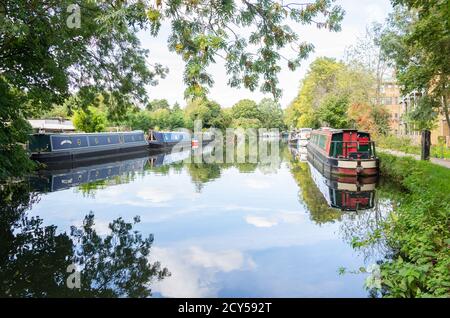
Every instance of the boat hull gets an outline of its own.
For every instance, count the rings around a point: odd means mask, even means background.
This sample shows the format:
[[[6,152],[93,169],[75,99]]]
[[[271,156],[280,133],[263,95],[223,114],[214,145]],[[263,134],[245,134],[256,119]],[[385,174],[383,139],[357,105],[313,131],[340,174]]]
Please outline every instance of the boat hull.
[[[187,141],[179,142],[180,141],[174,142],[167,142],[153,141],[149,141],[148,144],[149,149],[154,150],[169,150],[175,147],[175,146],[184,147],[190,147],[191,145],[191,141]]]
[[[308,143],[307,150],[308,148],[308,153],[307,157],[309,162],[310,162],[325,175],[346,176],[377,176],[379,172],[379,158],[367,159],[351,159],[327,157],[319,151],[312,145]]]
[[[72,162],[82,162],[84,163],[99,160],[112,159],[130,155],[129,156],[148,153],[148,148],[147,144],[137,144],[139,145],[113,146],[109,146],[102,149],[80,149],[68,151],[50,152],[31,153],[31,159],[49,166],[63,165]]]

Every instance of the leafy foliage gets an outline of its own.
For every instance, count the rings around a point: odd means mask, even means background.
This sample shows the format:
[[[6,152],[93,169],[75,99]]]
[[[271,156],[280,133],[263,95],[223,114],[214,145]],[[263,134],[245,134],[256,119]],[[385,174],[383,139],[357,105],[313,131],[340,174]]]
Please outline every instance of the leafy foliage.
[[[77,110],[74,114],[73,118],[73,124],[77,130],[89,133],[92,132],[100,132],[105,131],[107,124],[107,120],[106,115],[96,108],[92,106],[89,106],[86,111],[82,109]]]
[[[347,128],[349,124],[347,119],[348,99],[345,97],[339,97],[331,96],[325,99],[317,111],[317,115],[319,120],[324,123],[331,127],[336,128]]]
[[[226,61],[226,70],[230,77],[228,84],[234,87],[243,86],[253,91],[260,84],[261,91],[270,93],[277,97],[281,95],[281,90],[277,87],[278,81],[277,75],[281,69],[278,63],[282,58],[286,59],[288,68],[294,70],[313,48],[310,43],[302,42],[298,34],[289,26],[289,22],[296,24],[314,24],[319,28],[326,28],[331,31],[340,31],[339,24],[343,17],[343,10],[338,6],[333,6],[330,0],[319,0],[303,3],[285,3],[278,1],[265,0],[251,1],[213,1],[209,0],[191,1],[168,0],[148,9],[148,16],[156,33],[163,21],[171,20],[172,32],[169,38],[169,48],[181,56],[186,64],[184,75],[184,80],[188,86],[185,92],[186,96],[204,97],[214,81],[211,75],[207,71],[207,67],[219,57]],[[278,51],[285,47],[294,47],[295,56],[285,58]],[[240,34],[239,29],[250,29],[250,34],[247,38]]]
[[[387,178],[398,183],[403,189],[403,195],[397,199],[399,204],[385,223],[384,234],[394,253],[391,257],[381,263],[381,294],[386,297],[448,297],[448,292],[450,288],[450,256],[448,247],[450,242],[450,186],[447,181],[450,177],[450,173],[448,169],[425,162],[417,161],[408,157],[401,158],[381,153],[381,172]]]
[[[404,95],[414,91],[424,92],[423,100],[419,104],[418,109],[407,118],[417,125],[418,129],[429,130],[435,120],[438,111],[443,113],[450,129],[450,119],[448,105],[450,94],[449,80],[450,76],[450,64],[448,60],[448,52],[450,48],[450,39],[448,33],[450,25],[450,8],[447,1],[435,0],[431,1],[421,0],[392,0],[396,10],[388,17],[388,27],[381,38],[382,48],[386,55],[397,70],[397,77]]]
[[[370,132],[375,138],[382,135],[387,135],[389,131],[389,124],[390,114],[388,110],[383,106],[376,106],[363,103],[355,103],[350,105],[347,111],[347,115],[350,122],[353,126],[359,129]]]
[[[285,120],[287,125],[291,127],[317,127],[332,119],[333,123],[337,123],[342,126],[347,121],[345,109],[347,104],[360,103],[370,104],[370,92],[373,85],[373,78],[371,74],[361,68],[348,65],[330,58],[323,57],[317,59],[311,64],[308,72],[301,84],[299,94],[289,106],[286,112]],[[340,109],[334,118],[330,118],[331,113],[326,114],[328,110],[336,106]],[[347,99],[347,103],[342,102]]]
[[[258,117],[261,123],[261,127],[266,128],[274,128],[283,129],[285,128],[284,119],[284,114],[282,108],[281,110],[281,105],[274,100],[269,98],[263,98],[257,106],[258,111],[259,113]]]

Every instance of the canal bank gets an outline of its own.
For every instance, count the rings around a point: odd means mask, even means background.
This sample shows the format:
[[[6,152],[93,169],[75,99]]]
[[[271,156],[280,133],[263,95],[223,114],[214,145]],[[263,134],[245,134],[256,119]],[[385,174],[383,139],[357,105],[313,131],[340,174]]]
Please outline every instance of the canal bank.
[[[418,161],[410,157],[398,157],[384,153],[380,155],[382,177],[395,183],[402,189],[402,193],[395,198],[397,203],[390,216],[381,227],[372,232],[370,236],[362,241],[355,237],[354,246],[362,247],[372,244],[383,237],[392,250],[392,255],[380,264],[381,276],[381,289],[377,290],[381,295],[389,297],[448,297],[450,288],[450,174],[450,170],[425,161]]]

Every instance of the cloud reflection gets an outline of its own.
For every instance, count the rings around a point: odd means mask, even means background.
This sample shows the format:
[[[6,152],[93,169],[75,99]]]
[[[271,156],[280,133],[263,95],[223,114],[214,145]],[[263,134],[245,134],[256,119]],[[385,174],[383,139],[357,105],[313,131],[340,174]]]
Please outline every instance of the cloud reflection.
[[[221,286],[217,283],[216,275],[220,273],[226,273],[234,271],[250,270],[256,267],[255,262],[248,256],[244,255],[241,251],[235,250],[209,251],[197,246],[192,246],[185,249],[155,247],[152,252],[152,258],[158,259],[161,263],[170,268],[171,276],[153,286],[154,290],[159,292],[164,297],[179,297],[183,298],[192,297],[217,297]]]

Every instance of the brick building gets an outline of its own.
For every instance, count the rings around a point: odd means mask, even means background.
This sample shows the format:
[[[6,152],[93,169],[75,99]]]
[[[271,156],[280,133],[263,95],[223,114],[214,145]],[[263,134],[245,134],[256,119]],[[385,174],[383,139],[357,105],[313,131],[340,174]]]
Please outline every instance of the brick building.
[[[417,131],[405,121],[404,116],[408,111],[414,108],[422,92],[414,91],[403,97],[400,92],[400,88],[394,80],[388,80],[383,83],[380,90],[380,103],[386,107],[390,114],[390,128],[392,133],[399,136],[407,136],[416,144],[420,144],[421,136],[420,131]],[[431,143],[435,146],[440,138],[445,140],[446,145],[450,147],[450,132],[446,121],[444,115],[439,115],[435,127],[431,132]]]

